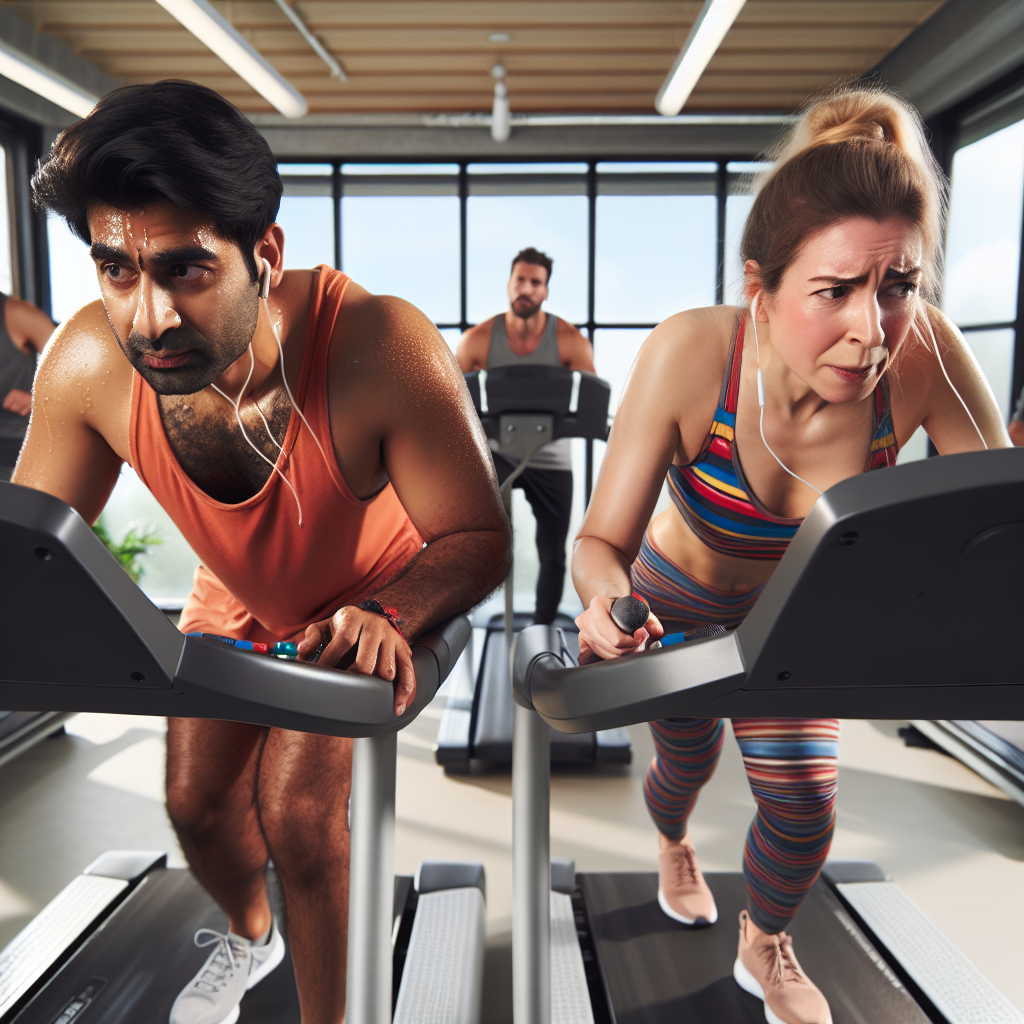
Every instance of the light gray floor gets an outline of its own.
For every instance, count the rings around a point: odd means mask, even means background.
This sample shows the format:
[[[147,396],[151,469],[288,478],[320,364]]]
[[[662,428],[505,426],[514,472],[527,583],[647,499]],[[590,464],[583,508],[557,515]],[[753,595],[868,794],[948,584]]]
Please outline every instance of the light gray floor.
[[[1020,922],[1024,913],[1024,809],[956,762],[936,752],[905,747],[895,732],[902,722],[843,722],[838,828],[832,856],[875,859],[1018,1007],[1024,1010],[1024,944]],[[72,735],[45,741],[0,769],[0,947],[94,857],[110,848],[166,849],[181,862],[162,804],[163,728],[160,720],[83,715],[68,723]],[[486,864],[488,897],[487,1023],[510,1021],[509,938],[511,915],[511,795],[507,776],[447,777],[433,762],[432,746],[441,707],[437,703],[399,737],[396,869],[411,874],[421,858],[481,859]],[[616,775],[557,774],[552,783],[552,855],[575,857],[579,869],[654,870],[656,838],[643,806],[641,781],[652,750],[646,727],[634,727],[634,766]],[[735,871],[740,865],[743,838],[754,808],[731,732],[720,765],[697,804],[692,829],[704,868]]]

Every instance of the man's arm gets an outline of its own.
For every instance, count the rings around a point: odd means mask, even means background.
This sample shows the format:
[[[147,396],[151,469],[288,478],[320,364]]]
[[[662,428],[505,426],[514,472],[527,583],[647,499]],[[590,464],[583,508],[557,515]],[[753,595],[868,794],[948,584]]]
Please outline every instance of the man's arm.
[[[7,330],[16,348],[27,355],[31,351],[42,353],[55,329],[53,321],[43,312],[30,302],[9,296],[4,304],[4,313]]]
[[[559,318],[557,332],[557,338],[561,362],[569,369],[595,373],[592,344],[576,327]]]
[[[386,474],[425,545],[399,575],[370,597],[398,612],[405,637],[410,641],[447,617],[475,606],[502,582],[508,570],[511,536],[484,433],[455,360],[432,324],[417,310],[400,299],[369,297],[367,314],[351,324],[349,336],[368,340],[339,367],[361,366],[359,380],[346,383],[349,415],[364,426],[371,445],[380,450]],[[396,681],[395,712],[401,715],[416,692],[410,652],[386,620],[369,612],[346,606],[326,622],[310,626],[298,649],[301,657],[308,658],[328,638],[320,662],[332,666],[355,648],[354,670]]]
[[[462,336],[456,350],[456,358],[462,373],[468,373],[475,370],[487,368],[491,330],[494,318],[493,317],[468,329]]]

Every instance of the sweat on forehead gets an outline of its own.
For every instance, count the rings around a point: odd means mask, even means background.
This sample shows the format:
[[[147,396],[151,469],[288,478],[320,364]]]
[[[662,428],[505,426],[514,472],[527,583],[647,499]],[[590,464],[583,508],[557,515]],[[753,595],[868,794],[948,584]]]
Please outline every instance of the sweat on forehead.
[[[127,210],[98,205],[90,208],[89,221],[91,240],[90,254],[94,260],[108,258],[137,260],[140,268],[147,262],[157,266],[191,262],[222,262],[235,247],[235,243],[221,237],[213,227],[203,221],[201,215],[166,204],[154,204],[143,208]]]

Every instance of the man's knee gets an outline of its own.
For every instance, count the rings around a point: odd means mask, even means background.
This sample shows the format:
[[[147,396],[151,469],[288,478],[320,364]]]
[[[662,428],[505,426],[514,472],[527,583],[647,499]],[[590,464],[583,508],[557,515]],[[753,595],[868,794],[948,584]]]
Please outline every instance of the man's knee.
[[[264,730],[231,723],[170,719],[167,738],[166,806],[169,818],[180,836],[197,840],[225,829],[237,829],[239,817],[253,812],[255,807],[255,766]]]
[[[214,835],[226,828],[232,828],[239,808],[237,795],[211,789],[205,785],[191,784],[187,777],[180,775],[172,779],[169,775],[166,793],[166,807],[169,818],[178,835],[184,839],[199,842],[205,837]]]
[[[301,737],[292,733],[282,744],[269,741],[260,770],[259,799],[260,820],[269,851],[278,871],[294,883],[322,884],[326,872],[339,869],[347,863],[349,846],[348,816],[351,773],[351,741],[324,737]]]

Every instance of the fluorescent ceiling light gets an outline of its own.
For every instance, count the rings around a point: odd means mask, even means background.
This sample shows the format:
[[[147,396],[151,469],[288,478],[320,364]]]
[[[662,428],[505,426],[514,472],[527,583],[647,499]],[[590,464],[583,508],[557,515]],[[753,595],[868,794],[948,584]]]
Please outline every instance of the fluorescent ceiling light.
[[[85,117],[97,103],[98,98],[28,56],[0,41],[0,74],[79,117]]]
[[[309,111],[305,98],[270,65],[248,41],[205,0],[158,0],[156,1],[282,114],[292,119],[301,118]]]
[[[656,97],[655,106],[660,114],[668,116],[677,115],[686,102],[698,81],[743,7],[746,0],[706,0],[691,30],[687,40]]]
[[[347,80],[346,73],[338,61],[331,55],[317,38],[310,30],[297,11],[294,10],[286,0],[276,0],[277,5],[291,22],[314,51],[328,67],[332,76],[343,82]]]

